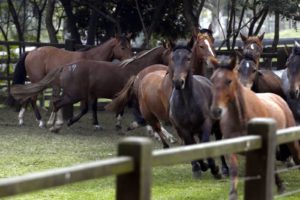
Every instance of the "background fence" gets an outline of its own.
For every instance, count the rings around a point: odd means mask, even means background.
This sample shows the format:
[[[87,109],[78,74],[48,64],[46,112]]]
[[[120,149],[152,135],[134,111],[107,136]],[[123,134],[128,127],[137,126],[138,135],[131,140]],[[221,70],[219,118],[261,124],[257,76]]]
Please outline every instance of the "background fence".
[[[247,128],[248,136],[220,141],[161,150],[152,152],[151,143],[149,139],[143,138],[128,138],[119,144],[118,149],[118,157],[108,159],[75,166],[58,169],[16,177],[8,178],[0,180],[0,197],[10,196],[38,190],[72,183],[90,179],[114,175],[117,175],[116,186],[116,199],[121,200],[149,200],[151,197],[152,167],[166,165],[172,165],[188,161],[210,157],[214,157],[226,154],[246,152],[246,176],[249,180],[245,182],[244,195],[244,199],[249,200],[269,200],[273,199],[273,188],[275,168],[275,146],[281,144],[300,139],[300,127],[295,127],[276,131],[276,125],[274,120],[259,118],[250,121]]]

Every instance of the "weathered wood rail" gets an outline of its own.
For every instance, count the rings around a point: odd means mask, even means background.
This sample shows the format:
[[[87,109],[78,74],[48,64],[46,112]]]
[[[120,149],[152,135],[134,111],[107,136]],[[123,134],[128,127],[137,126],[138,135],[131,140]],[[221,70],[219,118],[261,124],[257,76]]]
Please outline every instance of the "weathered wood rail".
[[[125,199],[136,200],[147,200],[151,199],[151,189],[152,167],[166,165],[172,165],[192,160],[218,156],[225,154],[246,152],[246,176],[258,176],[261,178],[245,182],[245,190],[244,199],[249,200],[269,200],[273,199],[273,188],[274,178],[275,146],[281,144],[300,139],[300,127],[295,127],[276,131],[276,124],[274,120],[270,119],[257,118],[250,121],[248,125],[248,135],[246,136],[201,144],[178,147],[165,150],[159,150],[152,152],[151,141],[145,138],[126,138],[118,145],[118,157],[57,169],[16,177],[7,178],[0,180],[0,197],[10,196],[52,187],[68,184],[85,180],[104,177],[113,175],[117,175],[116,186],[116,199],[121,200]]]

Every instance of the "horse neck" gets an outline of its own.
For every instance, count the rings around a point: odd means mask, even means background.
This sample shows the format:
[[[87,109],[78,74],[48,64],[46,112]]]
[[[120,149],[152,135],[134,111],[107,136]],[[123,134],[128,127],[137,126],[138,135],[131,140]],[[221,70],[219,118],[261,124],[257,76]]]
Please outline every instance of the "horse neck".
[[[193,53],[192,56],[191,60],[191,64],[193,68],[194,74],[197,75],[205,76],[205,69],[204,62],[205,62],[203,57],[199,58],[197,57],[196,53]]]
[[[85,52],[81,52],[84,54],[85,59],[100,61],[112,61],[113,59],[113,49],[115,46],[115,39],[111,39],[100,45],[95,47]]]
[[[243,130],[240,131],[244,131],[246,129],[247,117],[247,110],[246,105],[247,107],[247,101],[246,103],[247,98],[244,97],[245,93],[245,88],[239,83],[238,82],[237,89],[234,100],[229,104],[229,106],[228,111],[231,119],[229,120],[233,121],[238,122],[239,127]]]
[[[129,75],[134,75],[138,73],[138,72],[151,65],[156,64],[163,64],[162,55],[164,49],[165,48],[161,47],[149,52],[143,56],[134,60],[130,62],[124,66],[121,65],[120,67],[122,68],[122,73]]]

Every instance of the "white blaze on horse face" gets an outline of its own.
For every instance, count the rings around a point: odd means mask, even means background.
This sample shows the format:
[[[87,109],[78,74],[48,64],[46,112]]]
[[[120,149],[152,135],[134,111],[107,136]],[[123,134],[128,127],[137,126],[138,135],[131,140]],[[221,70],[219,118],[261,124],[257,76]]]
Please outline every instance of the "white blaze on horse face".
[[[209,42],[206,38],[204,41],[208,48],[210,52],[214,57],[215,55]]]
[[[69,66],[69,70],[72,72],[74,72],[77,67],[77,65],[75,64],[73,64]]]
[[[252,50],[255,50],[254,44],[251,44],[250,47]]]
[[[246,62],[246,67],[249,68],[250,66],[249,62]]]

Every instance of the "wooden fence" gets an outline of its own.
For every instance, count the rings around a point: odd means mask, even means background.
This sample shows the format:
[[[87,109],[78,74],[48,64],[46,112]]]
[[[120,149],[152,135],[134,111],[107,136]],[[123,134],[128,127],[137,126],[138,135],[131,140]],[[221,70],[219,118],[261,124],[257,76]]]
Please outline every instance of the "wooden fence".
[[[257,118],[250,121],[247,128],[248,136],[201,144],[178,147],[165,150],[152,151],[151,143],[149,139],[143,138],[125,138],[118,146],[118,156],[116,157],[75,166],[57,169],[16,177],[8,178],[0,180],[0,197],[10,196],[52,187],[64,185],[90,179],[101,178],[107,176],[117,176],[116,183],[116,199],[121,200],[151,200],[152,167],[166,165],[172,165],[193,160],[219,156],[225,154],[246,152],[246,177],[260,177],[245,182],[244,195],[244,199],[249,200],[269,200],[273,199],[273,191],[275,160],[275,146],[281,144],[300,139],[300,127],[295,127],[276,131],[276,125],[274,120],[270,119]]]

